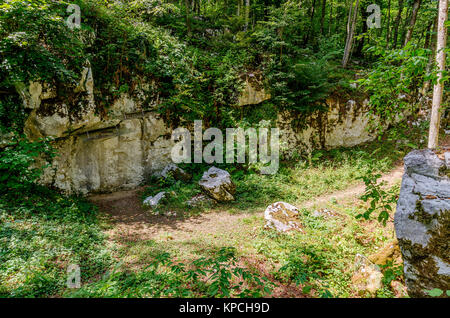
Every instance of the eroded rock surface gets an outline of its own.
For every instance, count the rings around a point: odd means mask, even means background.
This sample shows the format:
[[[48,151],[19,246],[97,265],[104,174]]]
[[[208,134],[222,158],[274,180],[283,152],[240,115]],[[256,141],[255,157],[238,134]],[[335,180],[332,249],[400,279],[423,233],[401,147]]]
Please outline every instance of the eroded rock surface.
[[[170,164],[169,164],[162,170],[161,175],[163,178],[167,178],[171,174],[175,180],[180,180],[185,182],[189,182],[191,180],[192,176],[176,165],[172,163]]]
[[[97,105],[95,95],[95,79],[89,62],[87,61],[78,84],[65,88],[66,94],[61,94],[54,84],[34,82],[16,84],[16,91],[22,98],[25,108],[29,113],[24,126],[24,132],[30,140],[51,136],[57,139],[53,144],[58,153],[49,167],[41,178],[41,183],[55,187],[67,193],[109,192],[136,187],[151,175],[159,175],[165,166],[172,161],[170,156],[173,143],[171,139],[171,129],[156,110],[161,100],[157,93],[148,94],[155,91],[153,82],[142,79],[136,79],[136,86],[132,93],[124,93],[108,100],[107,105]],[[298,114],[286,112],[280,113],[277,120],[283,151],[287,157],[297,152],[309,152],[315,149],[351,146],[374,139],[378,134],[366,130],[369,122],[367,100],[363,102],[355,96],[355,100],[341,100],[331,97],[326,101],[330,109],[325,112],[317,111],[298,121]],[[242,79],[246,83],[235,105],[257,105],[271,97],[264,89],[264,80],[260,73],[247,73]],[[0,147],[4,147],[11,138],[5,135],[0,135]],[[226,200],[231,199],[232,193],[227,191]],[[299,122],[303,123],[301,127],[297,127]]]
[[[297,230],[301,231],[301,224],[299,218],[299,210],[294,206],[288,203],[284,202],[277,202],[268,206],[265,211],[264,216],[266,221],[265,228],[269,228],[274,229],[280,232],[286,232],[292,230]]]
[[[43,83],[32,82],[27,86],[23,84],[16,87],[30,113],[25,123],[24,132],[31,141],[44,137],[58,138],[52,144],[58,153],[39,181],[43,184],[53,186],[67,193],[76,193],[105,192],[138,187],[148,177],[161,171],[171,160],[170,152],[172,148],[171,131],[157,113],[150,110],[144,110],[144,100],[140,98],[139,91],[132,96],[124,93],[109,105],[107,114],[100,115],[96,113],[97,106],[94,97],[94,81],[91,68],[88,66],[83,70],[80,82],[73,90],[73,98],[78,110],[73,112],[64,98],[58,97],[55,88]]]
[[[413,297],[424,297],[428,295],[426,291],[436,288],[446,291],[450,288],[450,239],[450,181],[448,174],[450,167],[433,152],[428,150],[414,150],[404,158],[405,170],[395,216],[395,230],[402,253],[404,262],[404,273],[409,295]]]
[[[148,207],[155,208],[165,199],[167,195],[166,192],[162,191],[164,192],[160,192],[154,196],[150,196],[145,199],[144,198],[143,205]]]
[[[354,288],[355,288],[359,295],[363,296],[365,293],[369,293],[371,295],[375,295],[378,290],[382,287],[382,281],[383,275],[380,270],[378,266],[374,264],[367,258],[364,255],[358,254],[355,257],[355,271],[351,279]]]
[[[236,187],[232,181],[230,174],[226,171],[212,166],[209,170],[205,171],[199,183],[200,186],[205,193],[212,198],[217,201],[222,202],[229,201],[233,201]]]

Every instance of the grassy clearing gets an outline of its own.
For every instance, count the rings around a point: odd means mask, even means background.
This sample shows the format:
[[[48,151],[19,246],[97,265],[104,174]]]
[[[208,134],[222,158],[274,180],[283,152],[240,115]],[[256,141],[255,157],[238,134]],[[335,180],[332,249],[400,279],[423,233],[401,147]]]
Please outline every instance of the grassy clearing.
[[[64,197],[46,189],[39,188],[17,200],[7,196],[2,196],[0,200],[0,297],[41,297],[59,295],[66,286],[67,277],[66,272],[69,264],[76,264],[80,266],[82,281],[90,281],[106,271],[112,263],[110,251],[105,245],[105,236],[101,229],[97,219],[96,208],[86,201],[75,197]]]
[[[381,140],[357,147],[315,151],[310,157],[300,157],[295,160],[281,162],[279,171],[274,175],[262,175],[247,167],[236,165],[219,164],[217,167],[225,169],[230,173],[237,187],[236,201],[219,207],[220,210],[225,210],[231,213],[239,213],[259,210],[276,201],[285,201],[300,204],[321,195],[345,189],[354,184],[361,181],[360,179],[370,171],[377,173],[387,173],[413,147],[418,148],[420,144],[417,140],[419,140],[424,127],[411,130],[405,135],[405,127],[392,130]],[[154,195],[162,190],[173,194],[165,206],[161,208],[161,212],[170,210],[186,216],[214,209],[214,207],[208,206],[204,208],[191,208],[185,203],[191,198],[201,192],[198,182],[204,172],[210,166],[197,164],[181,166],[193,175],[192,181],[188,184],[170,179],[164,180],[152,179],[142,197]]]
[[[169,230],[159,231],[150,239],[114,241],[110,247],[103,231],[106,224],[100,223],[95,207],[80,198],[68,198],[40,188],[20,196],[2,196],[0,203],[0,297],[35,297],[56,296],[109,297],[236,296],[293,296],[282,290],[288,287],[295,291],[294,296],[321,297],[358,297],[350,281],[355,253],[370,255],[394,237],[391,219],[385,228],[376,221],[355,218],[367,210],[367,203],[353,199],[324,201],[320,205],[334,212],[332,217],[313,216],[314,208],[302,209],[301,221],[304,226],[304,233],[281,234],[263,229],[264,222],[262,213],[268,204],[283,200],[301,207],[303,202],[350,187],[369,171],[388,172],[402,156],[412,148],[410,135],[406,141],[387,135],[383,141],[355,148],[314,152],[311,157],[282,163],[278,175],[264,176],[240,167],[220,166],[230,171],[237,186],[236,202],[228,204],[188,208],[185,201],[200,192],[197,182],[206,166],[189,166],[183,167],[194,175],[192,182],[187,184],[172,180],[158,181],[148,185],[143,197],[162,191],[175,192],[160,212],[174,210],[178,212]],[[82,289],[76,291],[65,289],[67,264],[78,264],[81,268]],[[391,297],[395,296],[387,281],[377,297]],[[266,277],[271,284],[259,281]],[[262,287],[274,287],[272,292]],[[218,272],[224,275],[212,277]]]
[[[368,204],[352,197],[340,200],[331,199],[317,207],[325,207],[332,211],[332,217],[314,216],[314,208],[302,209],[301,221],[304,226],[304,233],[280,234],[263,228],[264,222],[262,213],[268,204],[281,200],[293,203],[300,207],[302,203],[320,196],[348,188],[370,172],[388,172],[413,145],[408,141],[399,142],[389,134],[382,142],[376,142],[360,147],[315,152],[310,159],[302,158],[295,162],[283,162],[278,174],[269,177],[246,171],[240,167],[220,166],[230,172],[237,187],[236,202],[193,209],[186,206],[186,201],[200,192],[197,183],[206,167],[188,166],[182,167],[193,174],[193,181],[188,184],[169,179],[164,181],[156,180],[149,185],[142,197],[164,191],[174,193],[166,203],[160,208],[160,212],[176,210],[178,216],[169,230],[159,231],[151,240],[132,240],[123,242],[115,256],[123,262],[119,271],[140,275],[154,259],[165,253],[170,253],[172,261],[193,264],[199,257],[210,258],[218,257],[222,249],[228,246],[234,247],[240,265],[252,272],[268,278],[279,292],[264,294],[268,296],[287,296],[280,289],[287,287],[297,290],[296,296],[317,297],[394,297],[394,292],[388,283],[393,279],[402,280],[399,275],[392,275],[394,268],[388,267],[383,271],[392,278],[384,280],[384,285],[377,295],[359,294],[352,286],[351,278],[356,254],[371,255],[394,239],[392,212],[386,227],[375,220],[356,219],[356,215],[366,212]],[[82,290],[80,295],[103,296],[96,285]],[[131,289],[140,296],[140,290],[146,286],[146,282],[134,280]],[[96,283],[122,285],[123,278]],[[124,296],[124,291],[116,290],[114,296]],[[206,295],[201,289],[197,289],[195,295]],[[93,292],[89,293],[89,288],[94,288]]]

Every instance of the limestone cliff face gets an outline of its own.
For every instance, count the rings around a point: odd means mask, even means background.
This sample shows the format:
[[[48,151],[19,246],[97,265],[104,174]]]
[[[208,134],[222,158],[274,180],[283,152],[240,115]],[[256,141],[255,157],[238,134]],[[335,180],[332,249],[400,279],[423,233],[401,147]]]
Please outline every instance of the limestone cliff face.
[[[123,94],[109,108],[108,115],[100,116],[95,113],[94,86],[91,69],[87,67],[83,72],[80,83],[73,93],[77,95],[78,112],[70,115],[66,101],[54,100],[56,93],[52,87],[46,87],[40,83],[31,83],[28,88],[19,87],[19,91],[27,108],[32,110],[25,124],[24,132],[32,140],[50,136],[55,138],[54,145],[58,154],[41,178],[42,184],[51,185],[68,193],[79,192],[83,193],[113,190],[136,187],[148,176],[163,169],[166,164],[170,162],[170,152],[173,145],[170,131],[164,122],[155,112],[145,110],[141,99]]]
[[[277,124],[281,131],[282,148],[288,157],[295,152],[310,152],[316,149],[330,149],[340,147],[350,147],[374,140],[377,136],[376,132],[370,129],[370,120],[377,124],[380,120],[373,115],[369,115],[369,105],[367,99],[362,102],[358,102],[354,100],[344,100],[337,98],[329,98],[326,102],[328,109],[327,111],[317,111],[307,116],[300,118],[292,113],[288,112],[283,112],[278,115]]]
[[[430,150],[414,150],[404,158],[405,170],[395,216],[395,230],[403,256],[404,264],[404,273],[409,295],[413,297],[426,297],[428,291],[435,288],[439,288],[445,292],[450,289],[450,259],[449,248],[450,226],[450,180],[449,176],[450,162],[446,163]],[[450,157],[450,153],[446,153],[446,158]]]
[[[107,114],[97,115],[98,108],[94,98],[94,78],[88,64],[83,71],[80,82],[73,90],[71,98],[61,98],[54,87],[41,83],[34,82],[27,85],[17,85],[16,89],[23,99],[25,108],[29,109],[30,113],[25,123],[24,131],[31,140],[51,136],[57,139],[53,142],[58,154],[40,180],[43,184],[50,185],[69,193],[79,192],[83,193],[108,191],[136,187],[151,175],[159,173],[171,160],[170,154],[173,144],[170,129],[157,113],[151,110],[154,105],[148,105],[143,91],[136,89],[134,95],[123,94],[107,107]],[[286,112],[279,114],[277,124],[281,131],[281,149],[288,155],[295,151],[302,152],[316,149],[352,146],[375,139],[376,135],[368,130],[367,102],[361,104],[351,100],[344,102],[330,98],[327,102],[329,106],[328,112],[317,112],[303,118],[301,128],[293,124],[297,116]],[[265,92],[260,77],[247,75],[237,106],[243,107],[250,104],[258,104],[271,97]],[[140,83],[143,90],[148,84]]]

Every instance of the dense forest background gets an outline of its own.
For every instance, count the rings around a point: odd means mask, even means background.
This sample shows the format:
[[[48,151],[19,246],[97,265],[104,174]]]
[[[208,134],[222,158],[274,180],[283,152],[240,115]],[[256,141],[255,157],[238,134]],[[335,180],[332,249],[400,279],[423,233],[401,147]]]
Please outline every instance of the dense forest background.
[[[4,95],[32,79],[75,86],[82,67],[89,61],[93,69],[99,113],[106,113],[109,105],[123,92],[132,93],[142,81],[152,82],[152,89],[146,93],[148,100],[160,100],[157,110],[167,118],[177,121],[182,117],[187,120],[203,118],[207,124],[230,127],[242,118],[242,110],[233,109],[246,74],[262,76],[263,84],[273,97],[255,117],[269,117],[281,109],[309,112],[325,108],[324,99],[333,92],[345,93],[353,90],[351,82],[357,79],[370,94],[373,111],[385,117],[401,112],[408,107],[415,107],[430,90],[430,85],[436,78],[433,66],[436,41],[437,2],[417,0],[382,1],[376,3],[380,8],[379,24],[368,8],[373,1],[224,1],[75,1],[81,8],[81,28],[70,29],[65,22],[70,14],[66,11],[69,1],[4,1],[1,6],[0,41],[2,100],[0,106],[0,115],[3,131],[9,127],[20,127],[25,115],[16,96]]]
[[[374,292],[356,291],[352,280],[355,255],[370,255],[394,245],[393,217],[402,171],[398,163],[411,150],[425,147],[433,84],[437,83],[436,57],[438,2],[430,0],[136,0],[87,0],[65,1],[43,0],[0,0],[0,297],[259,297],[273,295],[283,297],[405,297],[401,262],[388,261],[381,266],[378,289]],[[147,180],[142,193],[133,192],[133,198],[120,198],[123,209],[144,219],[149,226],[172,225],[169,233],[164,226],[153,236],[137,231],[139,240],[124,236],[125,231],[112,223],[109,215],[78,194],[68,196],[36,182],[48,166],[36,164],[55,157],[54,140],[28,140],[24,133],[24,124],[31,111],[20,94],[34,81],[56,88],[57,93],[47,100],[41,111],[53,114],[52,105],[65,102],[70,116],[76,116],[84,105],[80,102],[83,92],[77,89],[83,71],[91,67],[94,81],[95,112],[101,118],[106,118],[112,105],[125,93],[143,98],[145,110],[156,112],[173,128],[202,118],[204,127],[249,127],[265,119],[274,125],[278,114],[284,110],[300,120],[314,112],[327,111],[329,97],[369,101],[369,113],[381,118],[381,123],[389,123],[406,113],[408,117],[386,131],[380,130],[374,142],[345,149],[318,149],[281,162],[279,172],[272,176],[261,175],[250,165],[223,165],[237,186],[235,202],[196,208],[188,207],[186,202],[200,195],[198,183],[207,167],[201,164],[182,167],[193,176],[187,184],[173,178]],[[257,215],[270,204],[282,200],[301,206],[302,233],[290,236],[263,229],[263,218]],[[240,95],[247,79],[252,79],[272,96],[258,105],[237,106]],[[176,193],[155,216],[141,207],[143,198],[161,192]],[[80,264],[82,289],[66,288],[68,264]],[[449,88],[444,88],[442,127],[449,130]],[[75,11],[67,9],[73,3],[80,7],[81,27],[68,23]],[[177,228],[181,222],[191,229],[192,240]],[[206,211],[206,223],[188,223]],[[326,208],[312,208],[316,202],[326,204]],[[447,65],[442,83],[450,78]],[[379,183],[382,174],[388,183]]]

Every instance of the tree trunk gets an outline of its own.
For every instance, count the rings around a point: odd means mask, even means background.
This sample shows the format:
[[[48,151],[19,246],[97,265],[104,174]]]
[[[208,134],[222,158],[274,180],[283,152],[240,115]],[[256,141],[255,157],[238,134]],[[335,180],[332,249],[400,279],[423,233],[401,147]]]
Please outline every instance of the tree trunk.
[[[388,8],[387,25],[386,32],[387,30],[386,37],[386,48],[390,47],[389,46],[390,36],[390,22],[391,16],[390,18],[391,8],[391,0],[389,0],[388,3]]]
[[[416,22],[417,16],[421,3],[422,0],[415,0],[413,6],[410,22],[407,31],[405,39],[403,46],[406,46],[409,41],[411,40],[413,32],[414,27]]]
[[[400,40],[401,46],[402,48],[405,41],[406,35],[408,27],[407,28],[408,21],[408,17],[410,17],[411,9],[411,7],[408,7],[406,12],[406,16],[403,22],[402,21],[403,27],[401,28],[402,30],[402,35]]]
[[[321,27],[320,32],[323,36],[324,34],[324,24],[326,9],[326,0],[322,0],[321,17],[321,25],[320,23]]]
[[[394,26],[393,43],[393,48],[395,49],[397,47],[398,33],[402,13],[404,5],[404,0],[399,0],[398,3],[398,13],[395,20]]]
[[[185,17],[186,25],[188,33],[188,36],[192,35],[191,34],[190,14],[190,7],[189,0],[185,0]]]
[[[330,1],[329,6],[330,6],[329,19],[328,32],[329,36],[331,36],[332,20],[332,11],[333,13],[332,1]]]
[[[350,6],[348,19],[347,26],[347,37],[346,42],[342,64],[343,67],[346,68],[348,63],[351,51],[356,24],[357,17],[359,4],[359,0],[356,0],[356,4],[354,8],[353,7],[353,2],[350,2]],[[352,14],[353,12],[353,16],[352,18]]]
[[[249,20],[250,8],[250,0],[245,0],[245,31],[247,31],[248,27]]]
[[[316,0],[313,0],[313,2],[309,12],[310,18],[310,22],[308,27],[308,31],[307,31],[305,36],[303,40],[305,45],[309,42],[310,35],[313,28],[313,24],[314,16],[315,12]]]
[[[439,5],[438,30],[436,56],[436,61],[438,68],[438,82],[434,85],[432,111],[431,115],[429,135],[428,148],[434,149],[438,147],[438,143],[440,120],[440,113],[444,86],[443,77],[443,72],[445,69],[445,65],[446,61],[445,52],[447,36],[447,32],[445,24],[447,20],[448,10],[448,0],[440,0]]]

